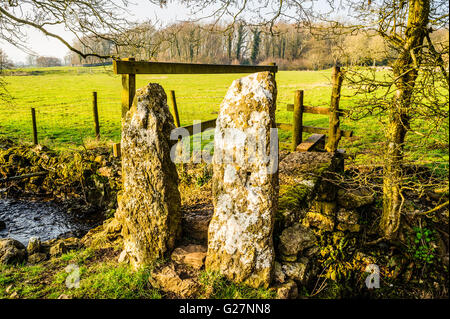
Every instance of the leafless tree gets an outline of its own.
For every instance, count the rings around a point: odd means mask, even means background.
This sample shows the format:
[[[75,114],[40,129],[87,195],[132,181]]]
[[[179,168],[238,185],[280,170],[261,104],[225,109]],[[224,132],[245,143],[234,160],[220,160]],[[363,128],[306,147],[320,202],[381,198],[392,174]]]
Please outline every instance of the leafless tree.
[[[56,39],[62,43],[69,49],[84,58],[91,56],[106,58],[110,57],[99,54],[93,50],[81,51],[71,44],[70,40],[55,32],[55,26],[61,26],[72,33],[79,41],[83,42],[83,35],[95,36],[113,42],[117,41],[117,35],[123,34],[131,24],[123,17],[129,3],[125,0],[92,0],[88,1],[78,0],[65,1],[43,0],[0,0],[0,39],[9,43],[25,51],[31,52],[27,42],[27,28],[32,28],[38,30],[48,37]],[[89,43],[84,43],[84,47],[90,49]]]

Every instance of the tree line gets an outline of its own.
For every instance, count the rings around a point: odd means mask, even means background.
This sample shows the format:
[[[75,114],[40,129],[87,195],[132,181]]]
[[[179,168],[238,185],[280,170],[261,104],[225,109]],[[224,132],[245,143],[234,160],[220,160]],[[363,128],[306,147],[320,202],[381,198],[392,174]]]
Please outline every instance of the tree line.
[[[301,27],[297,24],[279,22],[270,29],[262,26],[249,26],[244,21],[227,25],[218,26],[191,22],[184,22],[171,25],[162,29],[157,29],[151,23],[146,23],[136,26],[120,37],[118,41],[112,41],[108,38],[102,38],[98,36],[86,36],[74,42],[73,46],[83,52],[97,52],[101,55],[108,55],[122,57],[134,57],[139,60],[143,60],[227,64],[266,64],[274,61],[282,70],[314,70],[326,68],[338,64],[346,66],[361,66],[365,65],[380,66],[386,65],[395,58],[395,54],[380,34],[363,32],[339,34],[323,36],[311,28]],[[84,58],[72,51],[65,59],[71,65],[99,63],[105,61],[95,56]],[[433,33],[434,40],[439,43],[448,42],[448,30],[443,29]],[[329,27],[321,25],[321,29]]]

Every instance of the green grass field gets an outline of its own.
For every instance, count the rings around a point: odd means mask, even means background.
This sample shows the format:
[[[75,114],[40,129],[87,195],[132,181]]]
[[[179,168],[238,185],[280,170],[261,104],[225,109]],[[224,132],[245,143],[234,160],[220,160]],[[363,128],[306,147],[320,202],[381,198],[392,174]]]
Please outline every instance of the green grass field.
[[[16,138],[30,142],[32,140],[30,107],[36,108],[40,143],[59,149],[80,147],[83,142],[94,137],[94,125],[92,107],[92,92],[97,91],[102,140],[118,142],[120,140],[121,94],[121,83],[120,76],[114,75],[111,67],[84,68],[80,67],[59,67],[58,68],[30,69],[16,71],[16,75],[6,76],[7,87],[14,100],[9,103],[0,100],[0,136]],[[221,74],[217,75],[137,75],[137,87],[141,87],[150,82],[160,83],[166,91],[175,90],[182,125],[191,125],[194,120],[208,120],[216,117],[221,102],[231,82],[242,75],[236,74]],[[328,106],[331,94],[331,70],[321,71],[281,71],[276,74],[278,89],[277,112],[276,116],[277,122],[292,123],[292,112],[286,111],[286,103],[293,103],[294,90],[301,89],[305,91],[304,101],[305,105],[318,106]],[[340,148],[345,148],[349,153],[359,153],[363,162],[381,156],[383,133],[380,122],[373,116],[355,122],[345,118],[341,120],[341,129],[353,129],[355,137],[341,140]],[[448,149],[423,149],[419,154],[426,154],[427,161],[437,161],[448,160]],[[328,117],[322,115],[305,114],[304,125],[328,127]],[[344,89],[340,108],[347,108],[355,101],[345,95],[348,90]],[[290,143],[291,132],[279,131],[280,142]]]

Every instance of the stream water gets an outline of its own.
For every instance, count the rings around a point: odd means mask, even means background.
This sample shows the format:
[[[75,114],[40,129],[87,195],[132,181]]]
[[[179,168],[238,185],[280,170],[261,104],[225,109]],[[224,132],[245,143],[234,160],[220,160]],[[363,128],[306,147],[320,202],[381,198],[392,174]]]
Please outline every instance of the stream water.
[[[26,246],[30,237],[35,236],[39,237],[43,241],[55,238],[61,237],[80,236],[87,232],[92,226],[78,219],[72,214],[68,213],[66,209],[54,203],[49,202],[29,201],[4,199],[0,199],[0,238],[12,238],[18,240]]]

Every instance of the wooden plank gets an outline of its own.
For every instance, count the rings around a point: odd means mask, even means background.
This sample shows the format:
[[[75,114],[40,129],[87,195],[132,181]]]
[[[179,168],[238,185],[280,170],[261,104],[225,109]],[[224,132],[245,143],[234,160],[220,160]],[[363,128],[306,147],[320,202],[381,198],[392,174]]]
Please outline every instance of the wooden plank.
[[[288,123],[276,123],[276,127],[279,129],[286,131],[291,131],[292,129],[292,124]]]
[[[330,106],[329,121],[329,130],[327,143],[325,149],[329,152],[336,152],[341,136],[342,132],[339,127],[340,125],[339,112],[338,114],[342,83],[343,81],[343,75],[339,66],[334,66],[332,70],[332,93]]]
[[[31,108],[32,122],[33,140],[33,144],[36,145],[38,144],[38,139],[37,124],[36,119],[35,108]]]
[[[176,63],[170,62],[158,62],[136,61],[126,61],[122,60],[113,60],[114,74],[212,74],[235,73],[252,73],[265,71],[269,71],[275,73],[279,70],[276,65],[260,65],[256,66],[250,65],[231,65],[209,64]]]
[[[212,119],[214,120],[210,120],[195,124],[196,125],[185,126],[180,128],[182,128],[187,129],[190,135],[193,135],[194,133],[194,126],[197,132],[198,128],[197,127],[201,125],[201,132],[202,132],[209,128],[214,128],[216,125],[216,119]]]
[[[328,128],[324,128],[308,126],[302,126],[303,132],[312,133],[323,134],[327,134],[328,132]],[[277,128],[288,131],[292,130],[292,124],[286,123],[277,123]],[[341,130],[342,136],[345,137],[352,137],[353,135],[353,131],[343,130]]]
[[[136,88],[136,78],[135,74],[122,74],[122,117],[123,119],[130,108],[131,108],[135,94]],[[128,61],[123,61],[130,63],[134,61],[134,58],[129,58]]]
[[[97,92],[94,91],[93,94],[93,112],[94,118],[95,134],[97,141],[100,137],[100,129],[98,112],[97,97]]]
[[[180,120],[177,105],[175,93],[175,91],[171,90],[170,92],[170,96],[173,108],[173,110],[175,121],[176,127],[180,127]]]
[[[121,144],[119,143],[114,143],[113,146],[113,156],[116,157],[121,157]]]
[[[329,115],[330,111],[330,109],[329,108],[317,107],[307,106],[303,106],[303,113],[316,114]],[[338,112],[340,116],[344,116],[348,114],[348,111],[346,110],[338,110]],[[294,104],[287,104],[287,106],[286,110],[289,111],[293,111],[294,109]]]
[[[324,146],[325,140],[325,134],[312,134],[308,139],[297,146],[296,151],[306,152],[312,150],[316,147],[322,142]]]
[[[302,142],[302,132],[303,118],[302,120],[303,114],[303,90],[296,90],[294,100],[294,111],[293,118],[292,137],[292,141],[291,150],[294,151],[298,145]]]

